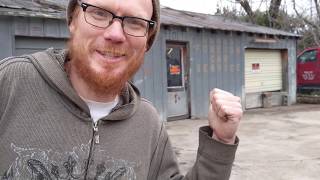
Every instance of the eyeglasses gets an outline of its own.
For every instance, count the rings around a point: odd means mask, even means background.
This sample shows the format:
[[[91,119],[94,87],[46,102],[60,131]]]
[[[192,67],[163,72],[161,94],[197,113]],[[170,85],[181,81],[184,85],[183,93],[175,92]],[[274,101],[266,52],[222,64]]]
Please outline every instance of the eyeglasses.
[[[118,16],[113,13],[109,11],[96,6],[78,1],[78,2],[84,13],[84,18],[87,23],[96,27],[102,28],[106,28],[110,26],[115,18],[120,19],[122,23],[121,26],[122,24],[123,31],[127,34],[131,36],[138,37],[145,37],[149,30],[154,30],[156,26],[156,22],[151,20],[147,20],[142,18],[137,17],[123,16]]]

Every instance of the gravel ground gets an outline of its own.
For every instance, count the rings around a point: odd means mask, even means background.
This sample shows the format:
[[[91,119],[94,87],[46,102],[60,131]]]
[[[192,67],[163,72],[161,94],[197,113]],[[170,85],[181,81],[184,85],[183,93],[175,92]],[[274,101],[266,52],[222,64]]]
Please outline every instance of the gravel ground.
[[[292,106],[280,107],[276,107],[265,109],[256,109],[246,111],[242,120],[238,135],[240,139],[240,143],[238,149],[230,180],[316,180],[320,179],[320,105],[305,105],[301,104]],[[206,125],[206,120],[181,120],[167,123],[167,129],[179,161],[181,170],[185,174],[195,161],[196,152],[198,144],[198,128],[203,125]]]

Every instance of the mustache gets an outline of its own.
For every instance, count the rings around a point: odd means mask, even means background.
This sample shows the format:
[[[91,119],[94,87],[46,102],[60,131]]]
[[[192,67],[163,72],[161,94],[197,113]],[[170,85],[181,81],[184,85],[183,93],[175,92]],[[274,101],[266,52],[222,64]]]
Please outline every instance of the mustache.
[[[94,48],[92,48],[96,51],[97,51],[110,54],[120,55],[124,55],[128,54],[128,50],[126,48],[118,47],[111,46],[103,47],[99,46]]]

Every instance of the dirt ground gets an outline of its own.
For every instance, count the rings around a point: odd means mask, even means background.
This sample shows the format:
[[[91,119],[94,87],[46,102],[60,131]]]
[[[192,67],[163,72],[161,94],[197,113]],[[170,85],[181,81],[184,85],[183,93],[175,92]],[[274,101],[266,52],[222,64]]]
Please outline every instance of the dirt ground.
[[[316,180],[320,179],[320,105],[304,105],[300,104],[286,107],[276,107],[265,109],[257,109],[245,111],[238,134],[240,141],[230,180]],[[195,160],[196,152],[198,144],[198,128],[203,125],[206,125],[206,120],[182,120],[167,123],[167,129],[179,161],[182,173],[185,173],[192,165]]]

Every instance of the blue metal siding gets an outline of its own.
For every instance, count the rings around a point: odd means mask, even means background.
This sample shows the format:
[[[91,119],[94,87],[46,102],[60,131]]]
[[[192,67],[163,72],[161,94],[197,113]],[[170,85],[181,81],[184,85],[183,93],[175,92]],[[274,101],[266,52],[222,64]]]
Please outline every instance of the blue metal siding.
[[[246,33],[225,32],[225,31],[190,28],[184,27],[168,26],[168,28],[161,27],[161,32],[151,50],[146,54],[144,64],[133,79],[134,82],[141,91],[142,96],[150,100],[158,110],[161,118],[166,121],[167,113],[167,91],[166,52],[166,42],[171,41],[183,42],[187,44],[188,55],[190,62],[190,81],[189,81],[191,108],[191,116],[195,118],[206,117],[207,115],[209,100],[208,98],[209,92],[212,88],[220,88],[231,92],[239,96],[244,100],[244,56],[246,48],[279,49],[288,50],[288,71],[287,73],[288,81],[286,85],[288,93],[288,103],[291,104],[296,101],[295,96],[296,78],[295,74],[296,52],[296,39],[280,39],[280,42],[271,44],[253,43],[254,36],[250,36]],[[31,41],[34,36],[43,38],[42,44],[47,40],[53,42],[52,39],[66,39],[69,35],[67,27],[64,20],[43,19],[37,18],[33,20],[30,18],[15,17],[10,20],[5,17],[0,17],[0,38],[1,42],[9,42],[0,44],[1,58],[13,55],[14,49],[14,40],[16,36],[21,39],[28,37]],[[19,43],[26,42],[21,40]]]
[[[2,17],[4,16],[0,17],[0,43],[0,60],[13,55],[13,46],[12,29],[12,18],[10,17]]]
[[[216,69],[216,44],[216,34],[212,33],[210,33],[208,38],[209,40],[208,52],[209,56],[209,75],[210,79],[208,85],[209,83],[209,87],[213,87],[217,84]]]
[[[43,22],[44,30],[44,34],[46,34],[46,35],[51,37],[55,37],[60,35],[60,22],[61,22],[60,20],[52,19],[48,19]]]
[[[21,37],[15,37],[15,48],[13,56],[14,55],[19,55],[28,54],[39,51],[47,49],[52,47],[60,49],[64,49],[66,45],[66,40],[64,39],[50,38],[46,38],[42,37],[42,38],[29,37],[25,37],[19,36]]]
[[[223,59],[223,47],[222,49],[223,40],[222,33],[224,32],[218,31],[217,35],[216,36],[216,45],[215,43],[216,49],[217,66],[216,76],[217,78],[217,83],[215,87],[219,88],[223,88],[223,80],[221,74],[223,74],[222,57]]]
[[[192,88],[195,93],[195,97],[191,97],[191,101],[194,105],[194,107],[192,113],[197,114],[201,114],[203,110],[203,109],[197,107],[203,107],[203,95],[202,90],[204,86],[203,87],[204,75],[202,66],[204,62],[202,51],[202,45],[201,40],[202,40],[200,32],[197,31],[192,34],[191,51],[191,56],[194,62],[194,66],[190,66],[192,67],[190,68],[195,70],[193,75],[194,75],[190,84]]]
[[[40,18],[20,17],[14,17],[15,31],[15,35],[18,36],[42,37],[65,38],[69,38],[69,31],[65,21],[64,20],[46,19]]]
[[[189,48],[190,68],[190,90],[191,112],[192,117],[207,117],[209,100],[208,97],[209,93],[212,88],[222,88],[240,96],[242,91],[243,73],[241,66],[244,58],[244,53],[241,53],[241,35],[226,33],[221,31],[213,32],[209,30],[205,30],[189,28],[186,31],[176,27],[171,27],[167,29],[162,28],[161,33],[153,47],[146,57],[143,67],[137,74],[134,79],[135,82],[141,90],[142,96],[153,102],[164,120],[166,119],[167,90],[166,71],[166,61],[165,54],[166,42],[169,41],[186,42]],[[153,70],[151,77],[142,72],[149,68]]]
[[[202,116],[200,117],[205,117],[204,113],[205,114],[207,114],[208,110],[209,100],[208,102],[209,90],[210,90],[209,83],[211,81],[211,77],[209,75],[209,61],[210,63],[209,54],[209,32],[203,30],[202,33],[202,43],[201,41],[202,46],[201,51],[200,51],[202,55],[202,72],[203,76],[202,83],[202,88],[197,88],[202,91],[200,92],[201,96],[201,101],[200,105],[203,107],[208,107],[206,108],[202,108],[200,113]]]
[[[153,102],[161,115],[162,119],[166,121],[167,113],[167,96],[166,63],[165,50],[167,41],[171,41],[184,42],[188,44],[190,67],[190,86],[191,117],[196,118],[200,118],[207,117],[209,98],[208,100],[209,91],[213,88],[220,88],[230,92],[244,99],[244,56],[246,48],[279,49],[288,50],[288,80],[287,84],[289,96],[289,104],[295,103],[295,59],[296,39],[282,39],[277,43],[269,44],[253,43],[254,36],[243,33],[230,32],[191,28],[186,28],[184,31],[181,27],[169,26],[166,28],[161,27],[161,32],[155,44],[146,57],[146,61],[142,69],[138,73],[135,78],[136,82],[141,86],[139,83],[143,83],[142,95]],[[145,77],[145,74],[141,73],[146,67],[152,69],[152,77]]]

